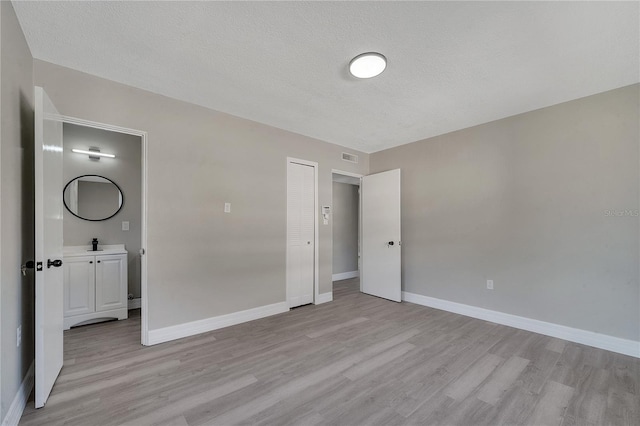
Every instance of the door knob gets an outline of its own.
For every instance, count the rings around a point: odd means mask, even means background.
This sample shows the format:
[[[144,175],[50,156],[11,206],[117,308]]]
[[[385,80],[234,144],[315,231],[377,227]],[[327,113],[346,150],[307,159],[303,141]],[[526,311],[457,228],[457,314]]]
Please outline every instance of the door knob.
[[[58,267],[60,267],[62,264],[62,260],[58,259],[51,261],[53,260],[48,259],[47,264],[47,268],[51,268],[51,266]]]
[[[34,267],[34,261],[30,261],[32,260],[28,261],[25,264],[21,265],[21,271],[23,276],[26,276],[27,269],[33,269]]]

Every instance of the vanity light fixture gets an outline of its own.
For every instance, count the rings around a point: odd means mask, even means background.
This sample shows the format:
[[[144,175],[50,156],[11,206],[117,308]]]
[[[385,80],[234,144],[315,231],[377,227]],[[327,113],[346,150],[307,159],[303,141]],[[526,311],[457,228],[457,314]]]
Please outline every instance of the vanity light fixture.
[[[385,70],[387,63],[385,56],[376,52],[367,52],[359,55],[352,59],[349,65],[349,72],[355,77],[365,79],[374,77],[380,74]]]
[[[115,158],[115,154],[102,153],[99,149],[95,148],[90,148],[89,150],[73,149],[71,151],[75,153],[88,155],[90,159],[98,159],[98,161],[100,157]]]

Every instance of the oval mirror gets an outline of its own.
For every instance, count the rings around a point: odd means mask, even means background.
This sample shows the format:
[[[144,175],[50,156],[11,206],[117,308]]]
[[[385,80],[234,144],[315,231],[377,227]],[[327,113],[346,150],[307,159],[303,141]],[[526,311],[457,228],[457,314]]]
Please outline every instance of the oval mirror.
[[[119,212],[123,205],[123,194],[117,184],[109,179],[98,175],[83,175],[71,180],[65,187],[63,191],[63,199],[66,209],[75,216],[82,219],[90,221],[102,221],[111,218]]]

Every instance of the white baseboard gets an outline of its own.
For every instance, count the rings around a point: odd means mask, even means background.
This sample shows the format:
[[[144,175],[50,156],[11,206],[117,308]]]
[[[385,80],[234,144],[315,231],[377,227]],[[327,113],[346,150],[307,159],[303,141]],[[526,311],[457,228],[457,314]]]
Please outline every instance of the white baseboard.
[[[141,298],[136,298],[128,300],[128,310],[141,308]]]
[[[440,299],[402,291],[402,299],[405,301],[492,322],[574,342],[640,358],[640,342],[616,337],[556,324],[523,317]]]
[[[153,330],[149,330],[148,335],[149,345],[153,345],[210,331],[242,323],[262,318],[289,311],[289,307],[287,302],[281,302],[273,304],[259,307],[210,318]]]
[[[319,294],[317,299],[315,303],[316,305],[333,301],[333,294],[332,292],[329,292],[325,293]]]
[[[34,380],[34,365],[33,361],[25,376],[22,383],[15,396],[10,406],[6,415],[1,424],[3,426],[17,426],[26,406],[28,398],[33,388]]]
[[[332,281],[336,281],[354,278],[359,277],[359,271],[355,271],[345,272],[332,275]]]

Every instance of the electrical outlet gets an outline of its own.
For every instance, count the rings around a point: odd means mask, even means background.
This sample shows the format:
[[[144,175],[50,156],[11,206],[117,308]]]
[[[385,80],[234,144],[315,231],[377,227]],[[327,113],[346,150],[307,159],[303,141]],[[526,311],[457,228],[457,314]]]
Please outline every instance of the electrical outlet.
[[[129,231],[130,227],[129,221],[123,221],[122,224],[122,231]]]
[[[17,347],[20,347],[21,343],[21,324],[17,329],[17,338],[16,336]]]
[[[494,289],[494,284],[493,280],[487,280],[487,289],[492,290]]]
[[[224,212],[226,213],[230,213],[231,211],[231,203],[228,203],[228,202],[224,204]]]

